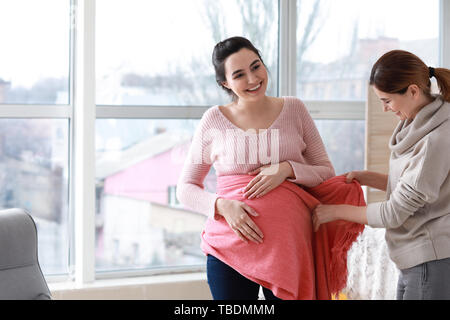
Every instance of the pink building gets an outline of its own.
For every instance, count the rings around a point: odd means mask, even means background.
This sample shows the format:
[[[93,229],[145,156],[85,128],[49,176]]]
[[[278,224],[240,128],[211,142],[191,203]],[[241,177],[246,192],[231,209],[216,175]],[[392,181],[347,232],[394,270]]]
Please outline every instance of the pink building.
[[[174,134],[164,133],[152,137],[121,153],[117,160],[109,161],[109,166],[105,163],[107,167],[103,167],[104,171],[97,174],[97,178],[104,178],[104,186],[103,193],[109,195],[120,196],[137,200],[141,200],[166,205],[174,205],[178,203],[175,199],[175,189],[191,142],[190,138],[182,140],[174,138]],[[207,177],[204,185],[210,190],[215,190],[215,176],[212,170]],[[102,164],[97,165],[98,170],[102,170]]]
[[[200,234],[207,216],[182,208],[176,199],[176,187],[191,141],[191,136],[185,137],[172,133],[164,132],[153,136],[125,150],[106,152],[97,156],[96,172],[97,184],[97,244],[96,249],[97,263],[108,268],[112,266],[141,267],[164,265],[202,264],[204,258],[200,250]],[[215,190],[215,175],[213,169],[207,177],[205,184],[210,191]]]

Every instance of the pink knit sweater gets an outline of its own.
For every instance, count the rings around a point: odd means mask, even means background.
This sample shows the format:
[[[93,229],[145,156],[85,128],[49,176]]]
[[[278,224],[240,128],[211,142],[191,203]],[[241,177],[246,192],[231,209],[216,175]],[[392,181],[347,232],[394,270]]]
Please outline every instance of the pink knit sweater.
[[[204,114],[196,131],[177,186],[177,196],[180,202],[194,211],[213,217],[215,212],[215,205],[218,195],[204,190],[203,180],[213,165],[217,176],[245,174],[265,164],[274,164],[288,161],[294,170],[295,178],[287,180],[306,187],[313,187],[334,176],[335,172],[326,152],[320,136],[314,123],[302,101],[294,97],[283,97],[284,101],[282,111],[267,130],[253,130],[244,131],[232,123],[220,110],[218,106],[211,107]]]

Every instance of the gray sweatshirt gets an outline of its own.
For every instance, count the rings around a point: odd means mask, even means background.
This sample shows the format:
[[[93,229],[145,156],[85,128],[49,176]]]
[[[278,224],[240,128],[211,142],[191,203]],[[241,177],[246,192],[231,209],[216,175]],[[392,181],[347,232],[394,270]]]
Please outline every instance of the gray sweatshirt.
[[[399,269],[409,268],[428,261],[443,259],[450,257],[450,179],[449,175],[450,165],[450,103],[443,101],[442,97],[435,95],[435,100],[420,110],[413,120],[401,120],[391,138],[389,145],[391,152],[386,201],[369,204],[367,210],[368,226],[386,228],[386,239],[390,256]]]

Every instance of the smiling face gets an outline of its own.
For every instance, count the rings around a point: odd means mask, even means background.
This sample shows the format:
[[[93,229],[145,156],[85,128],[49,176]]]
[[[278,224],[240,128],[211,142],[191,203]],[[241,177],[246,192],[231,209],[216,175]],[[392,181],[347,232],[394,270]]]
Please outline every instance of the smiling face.
[[[233,91],[236,96],[240,99],[251,101],[255,101],[265,96],[267,87],[268,77],[267,71],[264,65],[256,53],[248,49],[244,48],[229,56],[224,63],[226,80],[222,83],[225,87]]]
[[[379,97],[383,104],[383,111],[386,112],[390,111],[394,113],[398,117],[402,120],[407,119],[409,113],[406,106],[408,102],[404,94],[392,94],[383,92],[374,87],[374,90],[377,96]]]
[[[417,113],[427,102],[424,98],[424,95],[417,85],[410,85],[404,94],[394,93],[386,93],[376,88],[376,86],[372,86],[377,96],[379,97],[383,104],[383,111],[386,112],[390,111],[394,113],[398,117],[402,120],[409,119],[413,119]]]

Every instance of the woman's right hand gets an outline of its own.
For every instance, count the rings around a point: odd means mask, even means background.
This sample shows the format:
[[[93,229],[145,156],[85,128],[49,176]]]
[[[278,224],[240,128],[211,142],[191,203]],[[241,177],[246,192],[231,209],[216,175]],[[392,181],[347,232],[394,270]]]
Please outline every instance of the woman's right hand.
[[[346,181],[347,183],[351,183],[353,180],[354,179],[358,181],[361,185],[365,185],[364,182],[364,177],[367,172],[368,171],[352,171],[345,174],[344,174],[346,177]]]
[[[352,171],[348,173],[344,174],[347,183],[351,183],[353,179],[357,180],[361,186],[366,186],[378,189],[384,191],[386,191],[388,179],[388,174],[379,173],[365,170],[363,171]]]
[[[248,243],[247,239],[256,243],[262,243],[263,239],[263,234],[256,224],[253,221],[250,217],[249,214],[255,217],[259,215],[256,211],[245,203],[237,200],[232,200],[219,198],[216,202],[217,213],[223,216],[231,228],[242,241]]]

